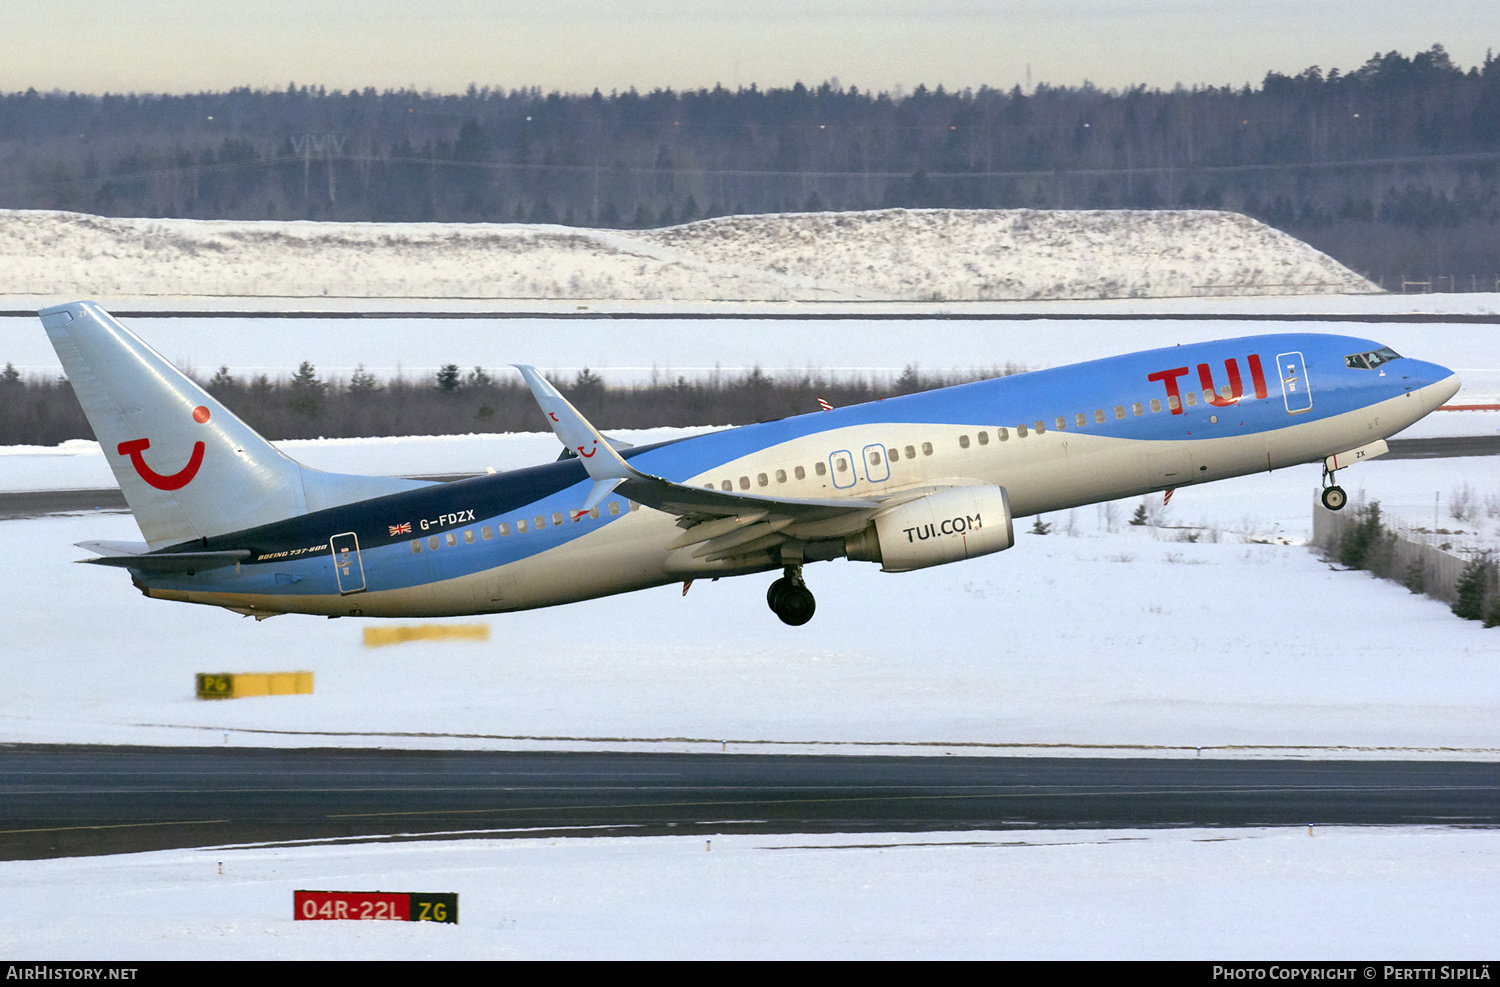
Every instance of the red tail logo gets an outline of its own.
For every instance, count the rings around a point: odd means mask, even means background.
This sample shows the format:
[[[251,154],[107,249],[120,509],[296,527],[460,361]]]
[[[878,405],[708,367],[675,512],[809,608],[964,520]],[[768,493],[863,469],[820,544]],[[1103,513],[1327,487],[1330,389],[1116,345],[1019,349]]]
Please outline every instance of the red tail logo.
[[[205,444],[201,441],[195,442],[191,456],[186,466],[180,471],[174,474],[166,475],[158,474],[144,462],[141,452],[150,447],[150,441],[144,438],[118,444],[118,453],[124,456],[129,456],[136,471],[147,484],[160,490],[171,491],[184,487],[194,478],[202,463],[205,451]]]
[[[150,486],[165,491],[172,491],[182,488],[193,480],[202,464],[206,447],[203,441],[195,442],[187,465],[177,473],[166,475],[158,474],[146,464],[141,454],[150,447],[150,440],[143,438],[118,444],[117,450],[120,455],[129,457],[138,475]],[[194,408],[193,417],[199,424],[207,422],[210,416],[207,407]]]

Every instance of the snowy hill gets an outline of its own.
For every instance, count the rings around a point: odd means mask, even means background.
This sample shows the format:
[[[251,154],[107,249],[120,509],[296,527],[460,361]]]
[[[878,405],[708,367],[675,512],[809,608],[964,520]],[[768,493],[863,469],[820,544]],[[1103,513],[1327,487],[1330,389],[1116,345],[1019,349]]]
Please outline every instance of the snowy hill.
[[[1199,211],[897,210],[723,217],[659,230],[624,231],[509,224],[393,224],[125,219],[49,211],[0,211],[0,295],[564,299],[572,300],[909,301],[1031,300],[1375,292],[1376,286],[1300,241],[1240,214]]]

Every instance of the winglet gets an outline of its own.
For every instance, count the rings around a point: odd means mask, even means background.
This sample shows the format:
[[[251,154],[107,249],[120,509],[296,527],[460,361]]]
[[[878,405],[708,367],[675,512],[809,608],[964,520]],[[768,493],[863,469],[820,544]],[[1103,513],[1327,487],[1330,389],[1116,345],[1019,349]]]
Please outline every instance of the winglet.
[[[775,510],[779,516],[821,521],[843,515],[878,511],[883,505],[878,501],[852,497],[833,500],[789,499],[687,486],[634,469],[604,438],[533,366],[514,365],[522,374],[560,441],[575,453],[594,483],[582,510],[572,513],[576,521],[617,488],[633,501],[650,508],[700,521],[707,517],[741,517],[752,514],[756,520]]]
[[[574,512],[575,519],[595,506],[621,483],[631,479],[655,479],[632,468],[604,438],[534,367],[527,365],[513,365],[521,373],[558,438],[570,450],[577,453],[579,460],[595,483],[582,508]]]

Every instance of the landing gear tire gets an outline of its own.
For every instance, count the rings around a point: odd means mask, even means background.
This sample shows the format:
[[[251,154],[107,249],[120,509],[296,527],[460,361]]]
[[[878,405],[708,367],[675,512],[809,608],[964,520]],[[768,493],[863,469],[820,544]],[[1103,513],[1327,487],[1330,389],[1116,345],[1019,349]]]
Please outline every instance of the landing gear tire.
[[[778,602],[782,593],[793,585],[792,579],[784,578],[780,578],[769,585],[766,598],[768,606],[775,612],[778,608]]]
[[[785,623],[792,626],[800,626],[806,624],[813,617],[816,607],[814,595],[803,585],[793,585],[788,587],[778,596],[776,605],[772,608],[777,616]]]
[[[799,573],[794,575],[790,574],[772,583],[767,592],[767,603],[774,613],[785,623],[792,626],[800,626],[807,623],[813,617],[816,607],[814,596],[801,581]]]
[[[1341,487],[1335,485],[1323,489],[1321,496],[1321,501],[1324,507],[1331,511],[1341,510],[1347,502],[1347,495]]]

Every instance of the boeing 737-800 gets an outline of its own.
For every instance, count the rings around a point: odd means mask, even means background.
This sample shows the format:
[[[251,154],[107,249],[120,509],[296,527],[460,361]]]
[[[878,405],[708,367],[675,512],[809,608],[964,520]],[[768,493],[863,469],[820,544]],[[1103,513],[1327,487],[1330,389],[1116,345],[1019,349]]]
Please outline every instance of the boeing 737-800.
[[[85,561],[128,569],[135,585],[150,598],[214,605],[259,618],[286,613],[379,617],[450,616],[544,607],[699,578],[781,571],[768,590],[769,607],[787,624],[805,624],[816,604],[802,577],[806,563],[844,558],[902,572],[998,552],[1014,544],[1013,519],[1306,463],[1322,463],[1326,507],[1344,506],[1335,471],[1386,451],[1385,440],[1443,404],[1460,388],[1456,374],[1365,339],[1323,334],[1264,335],[1164,348],[946,388],[631,448],[615,448],[533,367],[518,367],[568,454],[554,463],[444,483],[327,473],[304,467],[283,454],[93,302],[45,308],[39,315],[139,525],[146,543],[84,543],[100,556]]]

